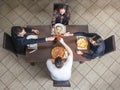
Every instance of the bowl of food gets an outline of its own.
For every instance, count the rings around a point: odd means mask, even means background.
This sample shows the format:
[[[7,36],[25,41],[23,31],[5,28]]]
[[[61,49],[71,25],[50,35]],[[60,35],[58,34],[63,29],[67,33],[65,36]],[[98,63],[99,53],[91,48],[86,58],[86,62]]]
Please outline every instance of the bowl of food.
[[[66,57],[66,51],[64,47],[60,46],[56,46],[52,49],[51,54],[53,59],[58,58],[56,57],[61,57],[63,59],[67,58]]]
[[[52,31],[52,34],[56,35],[61,34],[67,33],[66,32],[66,28],[63,24],[59,23],[55,24],[55,25]]]
[[[77,49],[82,50],[87,50],[88,46],[88,42],[86,38],[87,37],[77,37],[77,43],[76,41],[77,47]]]

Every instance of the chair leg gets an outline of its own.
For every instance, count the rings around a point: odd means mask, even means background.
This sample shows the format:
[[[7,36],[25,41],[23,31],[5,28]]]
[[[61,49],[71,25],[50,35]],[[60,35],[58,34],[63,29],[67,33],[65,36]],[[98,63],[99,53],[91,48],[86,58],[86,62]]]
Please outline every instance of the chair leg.
[[[85,62],[83,61],[79,61],[80,64],[83,64]]]
[[[31,66],[35,66],[35,63],[33,62],[29,64],[33,65]]]

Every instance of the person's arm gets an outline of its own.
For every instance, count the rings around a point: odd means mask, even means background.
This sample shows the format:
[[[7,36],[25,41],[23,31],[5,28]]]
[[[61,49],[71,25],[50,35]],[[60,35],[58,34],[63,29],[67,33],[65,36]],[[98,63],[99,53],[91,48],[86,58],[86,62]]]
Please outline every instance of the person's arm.
[[[105,46],[104,42],[101,42],[101,43],[95,52],[92,53],[94,54],[83,54],[83,56],[90,59],[94,59],[99,56],[103,55],[105,50]]]
[[[73,57],[73,53],[70,47],[64,42],[63,38],[60,38],[60,42],[65,48],[71,57]]]
[[[98,34],[94,33],[90,33],[80,32],[76,32],[75,31],[74,36],[81,36],[92,37]]]
[[[21,39],[21,43],[24,45],[31,44],[39,43],[43,43],[48,41],[52,41],[56,38],[52,37],[46,37],[48,38],[44,38],[32,39],[25,39],[27,38]]]

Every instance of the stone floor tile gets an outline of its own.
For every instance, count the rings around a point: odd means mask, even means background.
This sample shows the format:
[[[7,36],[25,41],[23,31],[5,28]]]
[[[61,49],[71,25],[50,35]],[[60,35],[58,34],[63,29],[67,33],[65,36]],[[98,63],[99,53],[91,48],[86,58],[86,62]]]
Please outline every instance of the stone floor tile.
[[[22,90],[24,87],[20,81],[16,79],[16,80],[11,83],[8,87],[10,90]]]
[[[14,26],[24,26],[28,23],[25,21],[24,21],[20,16],[16,21],[13,21]]]
[[[89,9],[93,4],[94,3],[90,0],[82,0],[80,3],[87,9]]]
[[[106,90],[114,90],[112,86],[108,86]]]
[[[81,15],[83,18],[84,19],[89,23],[92,19],[93,21],[94,16],[88,11],[87,11]]]
[[[4,0],[5,2],[6,3],[7,3],[9,7],[13,9],[17,7],[19,5],[19,1],[17,0]]]
[[[97,5],[99,5],[97,6],[103,9],[111,0],[98,0],[94,3]]]
[[[39,6],[43,9],[47,7],[49,5],[50,1],[51,0],[41,0],[37,2]]]
[[[119,23],[120,23],[120,12],[116,10],[112,15],[112,18]]]
[[[6,19],[8,18],[2,17],[4,18],[0,19],[0,26],[2,30],[3,30],[8,27],[12,26],[11,22]]]
[[[12,83],[15,79],[15,76],[9,71],[7,71],[4,75],[0,77],[0,80],[7,86]]]
[[[114,81],[117,76],[114,74],[109,70],[107,70],[103,75],[102,77],[106,82],[110,84]]]
[[[25,70],[17,77],[20,82],[24,85],[26,85],[33,79],[31,75],[26,71]]]
[[[78,85],[78,86],[80,89],[81,90],[90,90],[90,89],[92,86],[90,82],[89,82],[84,78]]]
[[[82,15],[86,10],[86,8],[79,4],[74,8],[74,10],[78,15]],[[75,12],[70,12],[73,14]],[[74,16],[73,15],[73,17],[74,17]]]
[[[114,13],[115,13],[115,9],[116,10],[112,5],[108,4],[103,10],[105,12],[110,16]]]
[[[74,9],[79,3],[80,2],[82,1],[80,0],[73,0],[75,1],[71,0],[68,2],[68,3],[71,9]]]
[[[31,64],[27,69],[27,70],[33,77],[37,75],[36,74],[42,69],[38,67],[40,66],[34,65],[36,66],[31,66]]]
[[[2,76],[7,70],[7,69],[4,65],[0,63],[0,76]]]
[[[8,55],[9,51],[5,50],[4,48],[0,47],[0,61],[1,61]]]
[[[15,8],[13,9],[17,14],[21,16],[22,15],[28,10],[24,7],[25,6],[21,4],[19,5]]]
[[[116,34],[117,35],[120,37],[120,29],[119,31],[120,25],[118,23],[113,30]]]
[[[30,20],[34,17],[32,13],[28,11],[27,11],[21,16],[27,23],[32,21]]]
[[[15,63],[10,69],[10,70],[17,78],[24,70],[24,69],[19,63]]]
[[[36,81],[38,81],[40,85],[44,85],[48,80],[51,80],[50,74],[49,77],[44,71],[40,71],[35,77]]]
[[[62,87],[62,90],[75,90],[73,89],[77,86],[70,80],[71,87]]]
[[[100,9],[96,4],[93,5],[87,10],[95,16],[101,11],[101,7]]]
[[[120,74],[120,64],[119,64],[116,62],[114,62],[109,69],[117,76],[119,76]]]
[[[120,64],[120,55],[117,60],[115,61]]]
[[[72,73],[72,75],[71,79],[73,83],[75,83],[76,86],[83,78],[83,76],[76,70],[75,69]]]
[[[28,90],[40,90],[38,89],[42,87],[41,86],[40,83],[39,85],[37,81],[33,79],[34,80],[30,80],[32,81],[25,86],[27,89]]]
[[[111,29],[113,29],[117,23],[114,19],[110,18],[105,22],[105,26],[106,25]]]
[[[96,17],[103,23],[109,18],[109,14],[108,16],[104,11],[101,11]]]
[[[37,0],[20,0],[21,3],[28,9],[33,5],[38,2],[35,1]]]
[[[120,7],[120,5],[119,7],[120,3],[119,0],[112,0],[110,3],[113,7],[117,9],[118,8]]]
[[[3,64],[9,69],[16,63],[18,62],[14,59],[16,58],[14,58],[10,55],[9,55],[5,57],[2,61]]]
[[[26,69],[30,66],[30,63],[26,62],[25,57],[18,59],[18,61],[23,68]],[[21,57],[21,56],[20,55],[20,57]]]
[[[115,90],[119,90],[120,88],[120,79],[118,78],[116,78],[112,83],[112,85],[111,85],[114,89]]]
[[[29,8],[29,11],[34,15],[35,15],[39,14],[42,10],[42,8],[37,4],[33,5],[33,6]]]
[[[106,90],[108,86],[108,83],[106,82],[101,78],[99,78],[99,79],[94,86],[98,89],[96,90]]]
[[[105,56],[100,58],[100,62],[104,64],[107,68],[110,67],[115,60],[109,55],[105,55]]]
[[[49,17],[48,13],[47,13],[43,11],[42,11],[37,15],[37,19],[38,17],[39,19],[42,23],[46,21]]]
[[[36,17],[35,17],[31,20],[32,21],[27,24],[29,25],[41,25],[41,21]]]
[[[52,80],[48,80],[44,85],[43,88],[44,86],[45,90],[56,90],[57,88],[58,87],[53,87],[53,81]]]
[[[88,23],[86,20],[81,17],[80,17],[76,20],[75,20],[74,24],[77,25],[87,25]]]
[[[0,90],[5,90],[6,86],[0,81]]]
[[[79,65],[76,69],[83,75],[85,76],[91,69],[86,63],[82,63],[84,64]]]
[[[12,22],[16,20],[19,16],[13,11],[9,12],[6,16],[6,18]]]
[[[100,61],[97,59],[93,59],[95,60],[92,60],[85,63],[90,66],[92,68]]]
[[[89,89],[92,90],[99,90],[95,87],[93,86]]]
[[[92,70],[86,75],[86,79],[93,84],[95,84],[95,82],[101,77],[99,77],[97,73],[96,75],[96,72]]]
[[[115,50],[114,52],[110,53],[111,57],[115,60],[119,58],[119,54],[117,53],[120,53],[120,50],[116,48],[116,52]]]
[[[108,35],[112,30],[109,28],[107,28],[109,27],[103,24],[96,30],[99,32],[100,32],[100,34],[103,34],[101,35],[105,37],[108,36]]]
[[[11,8],[6,4],[4,4],[0,6],[0,14],[4,16],[8,14],[11,10]]]
[[[101,76],[107,69],[101,62],[98,62],[93,69],[97,74]]]
[[[102,22],[95,17],[90,23],[90,26],[91,24],[94,28],[98,29],[100,26],[101,24],[102,26]]]
[[[74,18],[71,18],[71,21],[74,22],[80,18],[78,14],[73,11],[70,13],[74,13],[70,16],[72,17]]]

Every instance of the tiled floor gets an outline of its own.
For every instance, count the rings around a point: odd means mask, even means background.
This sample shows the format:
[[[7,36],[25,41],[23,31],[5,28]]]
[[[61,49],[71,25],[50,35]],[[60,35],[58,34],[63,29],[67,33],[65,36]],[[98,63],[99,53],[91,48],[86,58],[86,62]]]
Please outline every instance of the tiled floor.
[[[0,0],[0,54],[0,90],[120,90],[120,0]],[[57,88],[53,87],[53,83],[49,76],[45,63],[39,63],[35,65],[37,66],[32,66],[28,63],[26,62],[24,57],[23,56],[19,56],[18,58],[11,53],[3,49],[2,46],[3,32],[7,32],[10,33],[10,30],[11,26],[16,25],[24,26],[29,25],[49,25],[51,21],[53,6],[54,1],[55,2],[66,2],[70,5],[72,16],[70,22],[70,24],[84,25],[87,24],[89,25],[89,31],[92,32],[96,32],[100,34],[104,39],[110,36],[111,35],[115,35],[116,41],[117,50],[114,52],[104,56],[102,58],[98,58],[89,62],[85,62],[84,64],[79,64],[78,62],[74,62],[72,70],[72,76],[70,81],[72,85],[70,88]]]

